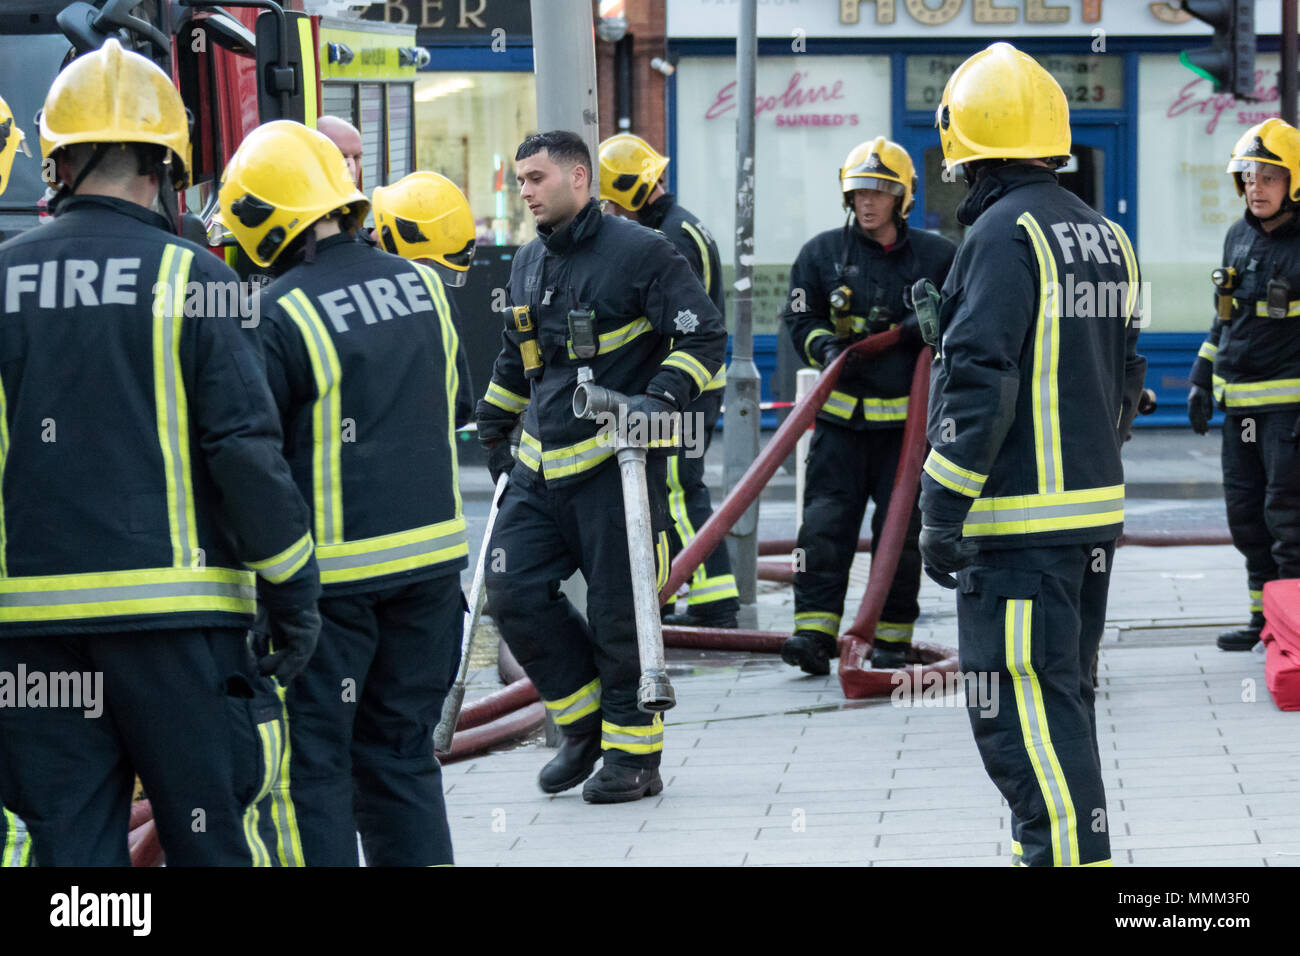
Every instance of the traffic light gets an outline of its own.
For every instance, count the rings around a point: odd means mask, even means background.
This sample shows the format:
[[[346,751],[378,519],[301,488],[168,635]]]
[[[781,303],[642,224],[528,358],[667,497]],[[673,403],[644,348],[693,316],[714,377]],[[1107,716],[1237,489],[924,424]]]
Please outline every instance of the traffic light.
[[[1214,33],[1211,46],[1192,50],[1183,50],[1180,54],[1180,62],[1195,73],[1212,82],[1216,93],[1228,92],[1238,99],[1254,100],[1256,43],[1255,22],[1255,0],[1181,0],[1180,8],[1194,17],[1212,26]]]

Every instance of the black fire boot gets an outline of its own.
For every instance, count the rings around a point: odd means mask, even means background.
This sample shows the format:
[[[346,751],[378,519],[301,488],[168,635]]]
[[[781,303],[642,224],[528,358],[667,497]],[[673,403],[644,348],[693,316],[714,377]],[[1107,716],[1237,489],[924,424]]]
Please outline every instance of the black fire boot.
[[[727,600],[690,608],[684,614],[672,613],[663,616],[663,623],[674,626],[734,629],[738,627],[737,612],[738,606],[736,601]]]
[[[1216,643],[1221,650],[1230,651],[1249,651],[1258,643],[1265,619],[1260,611],[1251,614],[1250,624],[1244,628],[1223,633],[1218,636]]]
[[[604,804],[636,801],[644,797],[658,795],[664,788],[658,769],[660,754],[642,756],[626,754],[621,751],[611,750],[606,752],[605,760],[599,772],[586,783],[583,789],[583,800],[589,803]]]
[[[874,643],[871,658],[872,668],[876,670],[901,668],[908,664],[910,644],[899,642],[886,642],[878,640]]]
[[[562,740],[557,754],[539,772],[538,783],[541,790],[549,794],[562,792],[578,785],[589,777],[601,755],[600,713],[596,713],[594,722],[588,718],[581,720],[582,729],[575,732],[571,727],[562,729]]]
[[[795,632],[793,636],[784,643],[781,649],[782,660],[788,664],[798,666],[806,673],[816,676],[823,676],[829,674],[829,660],[838,654],[838,644],[832,636],[823,633],[803,630]]]

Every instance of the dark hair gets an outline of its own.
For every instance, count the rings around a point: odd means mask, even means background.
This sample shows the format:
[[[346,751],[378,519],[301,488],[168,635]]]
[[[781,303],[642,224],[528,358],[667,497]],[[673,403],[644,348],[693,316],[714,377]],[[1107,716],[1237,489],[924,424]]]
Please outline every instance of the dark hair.
[[[579,134],[565,130],[555,130],[542,133],[535,133],[527,136],[517,149],[515,157],[516,161],[529,157],[543,150],[547,151],[551,160],[559,164],[570,166],[581,164],[587,169],[590,178],[593,167],[590,152],[586,143]]]

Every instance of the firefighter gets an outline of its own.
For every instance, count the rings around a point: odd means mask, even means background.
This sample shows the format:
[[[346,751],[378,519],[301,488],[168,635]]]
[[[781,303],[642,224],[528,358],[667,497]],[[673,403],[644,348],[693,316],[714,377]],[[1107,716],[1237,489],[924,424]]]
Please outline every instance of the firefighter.
[[[444,285],[454,324],[460,328],[455,291],[465,285],[476,248],[476,230],[473,215],[465,194],[449,179],[433,171],[416,171],[387,187],[377,187],[373,192],[373,213],[375,224],[371,239],[388,252],[422,262],[436,272]],[[459,429],[473,419],[473,391],[464,343],[460,341],[456,359],[459,384],[456,406],[456,424]]]
[[[1275,117],[1248,129],[1235,146],[1227,167],[1246,206],[1243,216],[1228,229],[1221,268],[1215,272],[1217,315],[1193,365],[1188,403],[1189,418],[1196,434],[1206,434],[1215,403],[1226,412],[1222,438],[1222,463],[1227,517],[1234,544],[1246,559],[1251,619],[1246,627],[1218,635],[1217,646],[1226,651],[1250,650],[1258,641],[1264,622],[1262,596],[1266,581],[1300,577],[1300,344],[1300,136],[1300,131]]]
[[[604,752],[603,767],[582,790],[587,802],[621,802],[659,793],[663,723],[637,708],[639,668],[622,489],[611,428],[574,417],[571,403],[576,384],[583,379],[630,396],[625,418],[629,438],[637,431],[658,433],[660,446],[670,442],[669,423],[693,402],[722,366],[726,336],[721,316],[683,259],[663,237],[620,217],[605,216],[590,194],[592,165],[587,146],[575,132],[557,131],[528,136],[516,151],[516,176],[522,198],[536,217],[539,238],[518,250],[507,289],[511,309],[489,387],[476,409],[480,441],[485,445],[493,478],[514,465],[494,531],[486,583],[490,605],[505,641],[538,689],[563,736],[559,752],[539,773],[541,790],[555,794],[585,781]],[[651,453],[646,469],[660,583],[667,578],[665,457]],[[586,621],[560,592],[560,582],[579,569],[587,581]],[[508,435],[522,415],[518,462],[513,464]]]
[[[289,779],[305,865],[357,865],[357,831],[368,865],[439,865],[453,862],[439,766],[431,738],[459,661],[464,605],[458,573],[467,565],[467,539],[458,486],[454,415],[458,340],[441,281],[433,270],[355,240],[370,205],[349,178],[342,154],[325,136],[292,121],[274,121],[251,132],[230,162],[219,194],[224,217],[247,253],[262,267],[280,262],[281,276],[263,290],[260,331],[271,389],[284,424],[287,457],[304,496],[311,502],[322,582],[322,637],[318,653],[287,695],[291,751]]]
[[[1005,43],[996,43],[966,60],[949,79],[936,116],[947,171],[963,171],[969,189],[956,214],[968,230],[944,287],[939,317],[940,353],[933,366],[928,432],[932,448],[923,467],[921,552],[930,575],[957,590],[960,665],[963,673],[990,673],[1014,705],[968,713],[985,768],[1011,808],[1012,855],[1025,865],[1108,865],[1110,854],[1093,706],[1092,663],[1102,635],[1113,546],[1122,528],[1124,491],[1120,449],[1136,410],[1145,363],[1136,353],[1140,272],[1126,233],[1059,185],[1055,171],[1068,160],[1071,144],[1067,99],[1056,80],[1033,59]]]
[[[782,659],[812,675],[828,674],[830,658],[838,655],[837,640],[851,566],[868,498],[876,502],[872,522],[873,547],[879,541],[899,461],[912,376],[922,343],[916,316],[904,303],[904,290],[923,277],[941,285],[953,260],[954,243],[936,234],[909,228],[906,219],[914,203],[916,180],[911,159],[900,145],[878,136],[853,148],[838,175],[847,221],[842,228],[824,231],[804,244],[791,270],[789,296],[783,315],[796,351],[814,368],[823,368],[852,342],[899,325],[902,336],[898,347],[846,369],[818,415],[809,455],[803,514],[797,545],[807,564],[795,571],[795,634],[782,647]],[[921,563],[916,547],[920,512],[914,509],[902,554],[874,636],[873,668],[901,667],[906,661],[919,608],[917,601]]]
[[[331,115],[323,115],[318,118],[316,126],[318,132],[322,133],[338,148],[345,158],[350,177],[357,189],[362,189],[363,143],[360,132],[350,122]]]
[[[19,818],[0,805],[0,816],[4,825],[0,842],[0,867],[29,865],[30,860],[31,843],[28,838],[25,823]],[[19,149],[28,152],[23,131],[15,122],[12,112],[5,100],[0,96],[0,196],[7,188],[13,163]]]
[[[167,75],[152,62],[111,40],[77,59],[54,80],[39,118],[42,152],[58,181],[55,221],[0,245],[0,276],[4,276],[6,349],[1,361],[5,486],[0,577],[0,671],[82,676],[82,707],[0,708],[0,800],[27,822],[37,865],[128,865],[127,824],[135,774],[144,784],[169,866],[269,864],[268,850],[256,832],[257,808],[280,758],[285,724],[271,675],[287,684],[305,664],[317,640],[319,580],[306,508],[281,453],[281,430],[253,343],[232,317],[206,313],[211,294],[235,289],[236,275],[206,250],[178,237],[154,204],[175,214],[175,191],[187,186],[190,145],[185,107]],[[260,599],[274,650],[255,660],[246,635]],[[92,710],[86,684],[103,690]]]
[[[676,203],[675,197],[665,190],[662,177],[669,160],[633,134],[617,134],[599,144],[600,197],[635,215],[639,222],[662,233],[688,262],[721,316],[725,316],[721,261],[715,240],[697,217]],[[669,511],[673,523],[668,537],[670,562],[688,544],[713,513],[703,463],[722,405],[726,368],[716,374],[686,412],[693,426],[704,437],[690,448],[684,446],[667,461]],[[665,608],[664,623],[691,626],[737,628],[738,591],[724,544],[714,550],[692,576],[685,615],[673,613],[675,598]]]

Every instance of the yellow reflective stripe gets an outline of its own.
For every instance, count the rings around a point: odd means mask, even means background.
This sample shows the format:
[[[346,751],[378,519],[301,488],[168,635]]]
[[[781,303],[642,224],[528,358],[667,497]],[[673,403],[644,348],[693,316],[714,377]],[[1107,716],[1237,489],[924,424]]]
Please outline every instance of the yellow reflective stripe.
[[[832,390],[820,410],[844,419],[851,419],[856,410],[858,401],[857,397],[840,391]]]
[[[1262,590],[1249,589],[1250,609],[1251,613],[1263,613]]]
[[[525,430],[521,435],[520,443],[517,449],[517,458],[520,464],[534,471],[538,471],[542,465],[541,455],[542,451],[540,443]]]
[[[960,467],[932,448],[923,466],[923,471],[940,484],[952,491],[968,497],[978,498],[989,476]]]
[[[164,249],[158,273],[152,311],[152,346],[156,426],[163,464],[173,568],[183,568],[198,560],[197,534],[190,469],[187,400],[181,369],[180,350],[186,285],[194,252],[169,243]]]
[[[456,437],[455,408],[459,385],[459,375],[455,358],[459,349],[459,339],[452,318],[452,312],[442,281],[431,267],[416,264],[417,272],[422,276],[437,310],[441,328],[444,359],[450,465],[449,477],[455,504],[455,516],[463,514],[463,505],[458,476],[458,447]]]
[[[1300,402],[1300,378],[1241,383],[1229,383],[1224,380],[1222,391],[1224,405],[1228,408],[1253,407],[1275,404]]]
[[[3,381],[0,379],[0,578],[7,576],[7,540],[4,513],[5,509],[2,494],[3,478],[9,447],[9,434],[7,422],[7,401]]]
[[[1059,415],[1058,370],[1060,327],[1060,290],[1055,260],[1052,255],[1045,235],[1032,215],[1026,211],[1016,221],[1026,230],[1038,262],[1040,298],[1036,321],[1032,399],[1038,486],[1039,493],[1052,493],[1063,490],[1061,439]]]
[[[43,576],[6,577],[0,580],[0,623],[12,623],[192,612],[218,612],[251,615],[256,611],[255,575],[251,572],[211,567],[170,568]]]
[[[516,414],[520,413],[525,410],[530,400],[529,398],[512,392],[499,385],[494,381],[489,384],[484,400],[493,405],[505,411]]]
[[[902,421],[907,418],[909,398],[905,396],[900,398],[863,397],[861,401],[864,418],[868,421]]]
[[[1300,316],[1300,300],[1291,300],[1288,304],[1288,309],[1285,317],[1295,317]],[[1266,300],[1260,300],[1256,302],[1256,308],[1255,313],[1257,317],[1268,317],[1268,306]]]
[[[1226,379],[1218,375],[1212,375],[1212,390],[1214,399],[1218,402],[1222,402],[1226,383]]]
[[[627,324],[605,333],[601,333],[598,337],[598,354],[604,355],[623,347],[643,334],[652,330],[654,326],[644,317],[640,317]],[[568,357],[575,360],[579,358],[574,351],[571,340],[568,344]]]
[[[1011,840],[1012,866],[1023,866],[1023,849],[1020,841]]]
[[[688,222],[683,222],[682,227],[694,240],[699,250],[702,264],[702,273],[701,278],[702,284],[707,294],[711,288],[711,262],[708,245],[703,236],[697,228]]]
[[[686,509],[685,490],[680,477],[680,455],[673,455],[668,459],[667,478],[668,498],[669,510],[679,537],[684,548],[695,536],[696,532]]]
[[[282,735],[282,752],[276,780],[270,787],[270,805],[269,810],[277,835],[277,854],[281,867],[301,867],[306,865],[290,782],[291,754],[291,736],[288,731],[289,719],[285,698],[285,689],[277,683],[277,692],[281,700],[284,731]]]
[[[686,373],[695,384],[697,392],[702,392],[712,377],[705,366],[692,355],[684,351],[671,351],[661,364],[662,367],[677,369]]]
[[[1125,313],[1125,326],[1129,324],[1133,316],[1140,290],[1139,285],[1139,276],[1136,257],[1128,236],[1119,224],[1110,220],[1106,220],[1116,237],[1121,248],[1128,280],[1128,287],[1126,292]]]
[[[319,546],[343,541],[343,518],[341,468],[341,367],[330,336],[318,314],[301,289],[294,289],[277,301],[298,327],[311,363],[317,394],[312,407],[313,435],[313,509],[316,541]]]
[[[0,806],[5,824],[3,845],[0,849],[0,868],[9,867],[24,867],[29,865],[31,844],[25,825],[22,820],[6,808]]]
[[[308,78],[303,92],[304,106],[304,124],[310,128],[315,129],[319,118],[319,106],[317,98],[317,81],[316,52],[312,37],[311,18],[304,16],[298,22],[299,44],[301,51],[302,76]]]
[[[1111,858],[1103,860],[1079,865],[1083,867],[1113,867],[1113,862]]]
[[[666,531],[660,531],[656,539],[655,547],[656,569],[656,591],[662,590],[667,581],[670,568],[670,561],[669,556],[670,550]]]
[[[832,335],[831,330],[819,327],[811,330],[805,338],[803,345],[804,356],[810,364],[818,368],[823,368],[822,363],[811,353],[810,348],[813,341],[818,338]]]
[[[1218,352],[1218,346],[1207,341],[1203,342],[1198,350],[1198,357],[1213,362]]]
[[[1048,494],[978,498],[972,505],[963,527],[965,536],[1021,534],[1098,527],[1122,522],[1124,514],[1124,485]]]
[[[281,740],[277,721],[269,721],[257,725],[256,729],[262,746],[262,759],[264,770],[263,780],[258,792],[245,810],[243,821],[246,841],[252,858],[252,867],[270,867],[272,863],[271,856],[258,831],[259,810],[257,805],[269,793],[282,753],[280,746]]]
[[[645,754],[662,751],[663,724],[661,715],[656,713],[651,724],[644,726],[631,726],[617,725],[607,721],[602,721],[602,750],[616,749],[635,754]]]
[[[304,536],[281,552],[265,560],[245,562],[247,567],[251,568],[267,581],[278,584],[290,579],[305,564],[312,554],[313,544],[311,533],[307,532]]]
[[[336,583],[360,580],[442,563],[468,554],[465,519],[462,515],[442,522],[405,531],[317,547],[317,557],[322,583]]]
[[[568,696],[552,701],[543,701],[555,724],[561,726],[571,724],[600,708],[601,684],[598,677]]]
[[[1033,600],[1008,598],[1005,613],[1005,651],[1008,669],[1011,675],[1023,741],[1049,815],[1054,865],[1069,866],[1078,864],[1077,819],[1070,793],[1051,740],[1040,684],[1031,662],[1031,648]]]
[[[867,327],[867,318],[857,315],[850,315],[852,331],[855,333],[860,333],[865,331]]]
[[[876,625],[875,640],[893,643],[911,643],[913,637],[914,623],[902,623],[881,621]]]
[[[724,366],[715,374],[706,387],[704,391],[709,391],[724,388],[726,383],[726,368]]]
[[[522,435],[519,450],[519,462],[534,471],[541,469],[548,480],[566,477],[592,469],[615,454],[612,435],[598,434],[589,439],[570,445],[544,451],[538,440],[525,431]]]
[[[703,577],[693,580],[688,597],[688,606],[700,605],[733,598],[738,598],[738,590],[734,574],[725,574],[712,577]]]
[[[796,631],[804,630],[828,634],[833,637],[837,637],[842,616],[831,612],[821,611],[811,611],[809,612],[796,612],[794,619]]]

